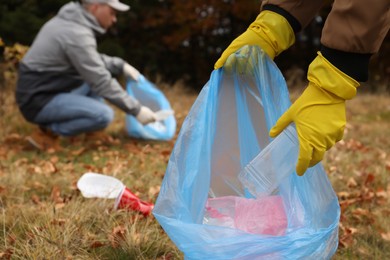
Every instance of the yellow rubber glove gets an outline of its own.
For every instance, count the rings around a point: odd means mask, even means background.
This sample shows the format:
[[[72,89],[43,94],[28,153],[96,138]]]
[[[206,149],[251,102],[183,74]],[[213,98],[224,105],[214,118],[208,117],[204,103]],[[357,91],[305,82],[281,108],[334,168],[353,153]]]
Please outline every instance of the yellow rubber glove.
[[[359,83],[335,67],[318,52],[318,55],[309,66],[308,73],[309,84],[305,91],[279,119],[275,125],[270,131],[270,136],[275,137],[285,129],[290,123],[295,122],[300,147],[296,170],[297,174],[302,176],[308,168],[313,166],[322,160],[325,152],[342,139],[346,121],[345,100],[351,99],[355,96]]]
[[[260,13],[255,20],[244,33],[237,37],[227,48],[222,54],[214,66],[215,70],[221,68],[230,55],[246,45],[257,45],[265,51],[272,60],[283,51],[290,47],[295,41],[295,37],[293,29],[284,17],[272,11],[265,10]]]

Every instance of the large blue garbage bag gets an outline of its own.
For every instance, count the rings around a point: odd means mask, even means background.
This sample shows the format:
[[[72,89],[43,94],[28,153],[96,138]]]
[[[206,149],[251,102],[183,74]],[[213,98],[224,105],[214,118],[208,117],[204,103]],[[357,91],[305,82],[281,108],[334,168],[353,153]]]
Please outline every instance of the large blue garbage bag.
[[[250,198],[254,194],[249,194],[238,178],[239,173],[271,140],[268,135],[269,129],[290,105],[288,90],[284,79],[276,65],[258,47],[246,46],[230,57],[223,68],[212,72],[210,80],[203,88],[184,122],[171,155],[153,213],[156,218],[170,238],[184,254],[186,259],[330,259],[338,247],[338,227],[340,211],[338,199],[329,181],[322,165],[318,164],[308,170],[304,176],[300,177],[293,173],[280,184],[276,195],[282,199],[287,218],[287,227],[283,235],[253,234],[239,229],[205,223],[205,206],[210,198],[237,197]]]
[[[176,120],[173,114],[164,120],[144,125],[143,125],[137,121],[135,117],[131,115],[126,115],[126,127],[128,135],[137,138],[153,140],[169,140],[173,138],[176,130]],[[162,110],[172,110],[172,109],[168,100],[165,96],[163,92],[156,88],[156,86],[148,80],[141,74],[137,82],[129,78],[126,86],[128,95],[135,97],[141,104],[150,108],[155,112]]]

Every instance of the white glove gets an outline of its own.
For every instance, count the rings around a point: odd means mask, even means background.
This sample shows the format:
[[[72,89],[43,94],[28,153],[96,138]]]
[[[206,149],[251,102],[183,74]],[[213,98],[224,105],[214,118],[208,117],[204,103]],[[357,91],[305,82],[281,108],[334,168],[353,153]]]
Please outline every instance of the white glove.
[[[141,106],[140,110],[136,118],[141,124],[145,125],[149,123],[155,122],[156,120],[156,116],[154,112],[149,108],[145,106]]]
[[[136,81],[138,81],[140,74],[140,72],[132,66],[130,64],[126,63],[125,62],[123,69],[123,73],[126,77],[130,77]]]

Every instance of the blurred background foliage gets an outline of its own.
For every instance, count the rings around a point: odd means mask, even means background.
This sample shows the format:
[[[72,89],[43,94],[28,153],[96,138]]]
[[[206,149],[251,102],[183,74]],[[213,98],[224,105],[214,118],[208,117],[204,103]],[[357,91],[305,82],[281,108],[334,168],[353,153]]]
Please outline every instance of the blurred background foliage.
[[[255,18],[258,14],[260,9],[260,0],[193,0],[189,1],[179,0],[121,0],[132,7],[129,12],[118,14],[118,23],[105,35],[98,38],[100,51],[107,54],[122,57],[152,80],[158,77],[168,83],[172,83],[178,80],[183,80],[195,89],[200,89],[207,81],[213,69],[213,65],[223,51],[235,37],[242,33]],[[0,0],[0,36],[4,43],[2,50],[7,46],[18,44],[29,46],[42,25],[70,0]],[[307,66],[315,56],[320,44],[320,38],[322,26],[331,7],[331,1],[328,2],[307,28],[298,34],[296,44],[287,51],[283,53],[275,60],[285,76],[290,86],[304,84]],[[364,89],[374,92],[385,91],[390,92],[390,38],[388,34],[379,53],[373,56],[370,69],[370,78]],[[15,64],[19,59],[14,59]]]

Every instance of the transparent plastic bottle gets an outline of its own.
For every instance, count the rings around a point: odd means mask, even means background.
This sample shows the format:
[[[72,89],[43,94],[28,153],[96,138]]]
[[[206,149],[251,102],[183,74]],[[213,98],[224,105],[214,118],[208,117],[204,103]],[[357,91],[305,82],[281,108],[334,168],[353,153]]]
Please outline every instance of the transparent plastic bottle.
[[[299,152],[299,144],[295,127],[294,125],[290,125],[269,144],[246,166],[241,171],[238,177],[244,187],[248,189],[250,193],[251,193],[257,197],[266,196],[276,193],[280,184],[286,177],[295,172],[295,168]]]

